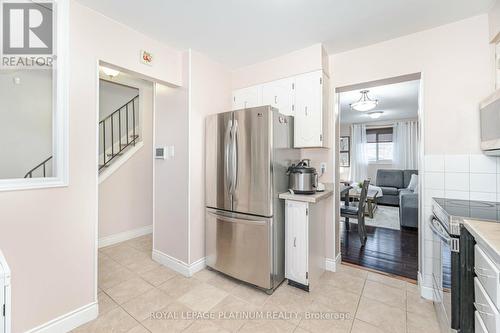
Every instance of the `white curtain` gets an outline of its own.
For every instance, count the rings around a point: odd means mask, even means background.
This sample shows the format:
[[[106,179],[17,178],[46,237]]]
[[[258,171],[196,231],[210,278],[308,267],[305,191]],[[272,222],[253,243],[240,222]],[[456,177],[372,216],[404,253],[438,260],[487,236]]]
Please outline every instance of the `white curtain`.
[[[352,142],[352,153],[350,173],[350,180],[355,182],[359,182],[367,179],[367,168],[366,145],[367,141],[366,136],[366,125],[362,124],[353,124],[351,128]]]
[[[393,164],[399,169],[418,169],[418,147],[419,143],[418,132],[418,121],[401,121],[394,124],[393,138],[394,146]]]

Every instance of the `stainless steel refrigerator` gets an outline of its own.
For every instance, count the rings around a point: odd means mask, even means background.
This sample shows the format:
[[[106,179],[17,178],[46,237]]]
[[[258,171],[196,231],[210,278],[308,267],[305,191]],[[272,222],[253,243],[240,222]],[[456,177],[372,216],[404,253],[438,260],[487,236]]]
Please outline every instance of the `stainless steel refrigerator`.
[[[300,159],[300,152],[293,148],[293,117],[281,115],[276,108],[265,106],[217,114],[207,117],[206,124],[206,260],[208,267],[271,292],[284,280],[284,202],[278,198],[279,193],[288,191],[287,167]]]

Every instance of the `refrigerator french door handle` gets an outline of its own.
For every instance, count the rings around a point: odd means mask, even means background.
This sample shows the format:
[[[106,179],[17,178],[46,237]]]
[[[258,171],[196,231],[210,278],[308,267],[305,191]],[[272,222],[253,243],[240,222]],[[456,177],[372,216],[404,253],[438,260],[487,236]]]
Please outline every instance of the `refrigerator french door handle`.
[[[232,139],[232,178],[233,176],[232,183],[232,194],[233,192],[233,195],[237,188],[238,182],[238,121],[234,120],[233,124]]]
[[[231,119],[227,124],[226,128],[224,141],[225,145],[224,150],[225,172],[225,178],[228,189],[228,193],[230,193],[231,195],[232,189],[232,170],[230,162],[231,148],[231,133],[233,125]]]
[[[242,217],[234,217],[230,215],[223,212],[217,211],[213,212],[208,212],[208,214],[213,216],[217,218],[221,218],[225,221],[236,223],[243,223],[259,225],[265,225],[268,223],[265,221],[261,220]]]

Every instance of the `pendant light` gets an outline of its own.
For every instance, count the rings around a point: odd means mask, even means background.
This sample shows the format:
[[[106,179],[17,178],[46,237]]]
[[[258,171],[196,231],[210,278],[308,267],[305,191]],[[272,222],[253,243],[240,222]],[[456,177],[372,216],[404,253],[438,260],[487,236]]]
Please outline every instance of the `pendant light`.
[[[376,111],[368,113],[368,116],[373,119],[377,119],[381,117],[381,115],[385,112],[381,111]]]
[[[378,100],[373,100],[368,97],[368,94],[369,90],[363,90],[359,92],[363,95],[361,97],[358,101],[350,104],[351,109],[363,112],[372,110],[377,106],[378,102]]]

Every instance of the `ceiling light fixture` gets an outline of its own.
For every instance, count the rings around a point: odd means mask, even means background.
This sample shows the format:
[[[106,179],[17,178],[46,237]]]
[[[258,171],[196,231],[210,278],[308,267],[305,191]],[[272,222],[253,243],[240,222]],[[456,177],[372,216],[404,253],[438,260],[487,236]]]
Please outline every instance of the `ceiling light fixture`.
[[[381,111],[374,111],[376,112],[371,112],[367,114],[373,119],[377,119],[381,117],[381,115],[385,112]]]
[[[373,110],[377,105],[378,104],[378,100],[373,100],[368,97],[368,94],[369,90],[363,90],[359,92],[363,95],[361,97],[358,101],[350,104],[351,109],[362,112]]]
[[[118,75],[120,72],[117,70],[106,67],[101,66],[101,69],[103,73],[111,78],[112,78]]]

